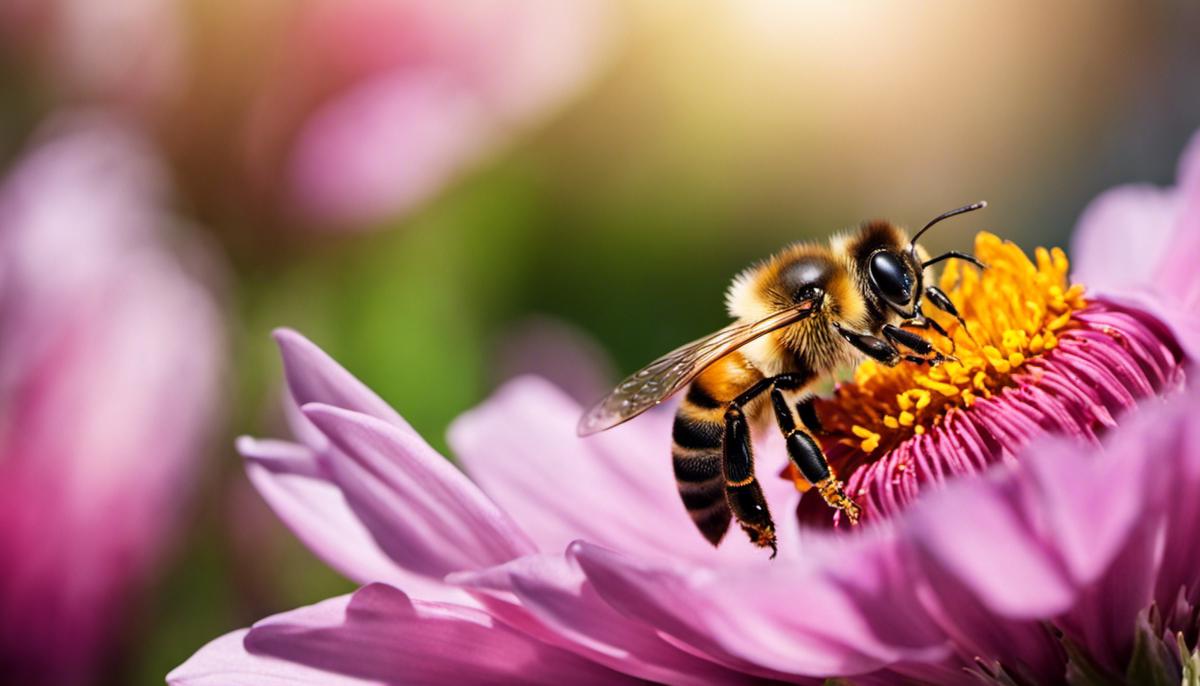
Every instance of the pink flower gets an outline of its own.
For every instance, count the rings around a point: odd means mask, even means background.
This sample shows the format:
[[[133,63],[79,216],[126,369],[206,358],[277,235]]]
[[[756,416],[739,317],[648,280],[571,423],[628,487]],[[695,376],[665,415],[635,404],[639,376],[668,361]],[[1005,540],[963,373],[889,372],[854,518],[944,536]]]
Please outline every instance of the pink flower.
[[[177,89],[183,76],[183,54],[184,34],[179,0],[109,0],[99,3],[88,0],[0,0],[0,42],[7,57],[20,63],[24,71],[33,65],[35,74],[48,81],[51,94],[67,99],[97,98],[142,108],[151,105],[159,105]]]
[[[1180,160],[1176,187],[1160,188],[1145,184],[1134,184],[1111,189],[1097,197],[1084,212],[1076,229],[1071,246],[1075,265],[1075,277],[1100,295],[1131,303],[1155,313],[1172,327],[1174,334],[1195,358],[1200,350],[1200,279],[1196,278],[1196,265],[1200,250],[1200,132],[1190,140]]]
[[[592,0],[490,0],[467,7],[431,0],[305,0],[298,9],[256,105],[249,132],[251,162],[263,188],[274,188],[278,176],[284,179],[280,200],[302,217],[337,225],[360,225],[411,210],[522,130],[560,106],[596,70],[608,30],[603,5]]]
[[[180,486],[193,474],[213,414],[220,361],[221,330],[212,300],[164,247],[161,232],[173,222],[163,211],[165,186],[161,170],[139,140],[120,126],[87,115],[58,123],[20,162],[0,188],[0,618],[0,670],[8,683],[87,684],[113,647],[129,597],[148,581],[182,505]]]
[[[1063,391],[1106,420],[1081,432],[1074,406],[1061,426],[1045,420],[1060,412],[1052,401],[989,411],[1015,427],[1029,421],[1042,426],[968,478],[945,479],[854,530],[833,532],[780,521],[778,560],[771,561],[739,536],[709,548],[678,502],[669,461],[670,413],[657,411],[585,442],[572,433],[581,408],[551,386],[532,378],[516,380],[451,426],[450,440],[466,474],[441,458],[388,406],[307,340],[290,331],[279,332],[298,443],[241,439],[250,477],[278,514],[324,560],[366,586],[355,593],[264,620],[209,644],[167,678],[173,684],[310,683],[578,683],[647,680],[667,683],[818,682],[829,676],[853,677],[856,683],[1170,683],[1199,668],[1200,538],[1200,430],[1191,418],[1200,408],[1200,390],[1187,387],[1195,333],[1184,311],[1200,279],[1188,262],[1168,251],[1089,311],[1079,292],[1057,291],[1058,305],[1104,335],[1148,336],[1124,347],[1096,339],[1097,362],[1124,380],[1127,365],[1164,382],[1133,392],[1123,382],[1097,391],[1130,395],[1098,402],[1088,376],[1062,373]],[[1038,347],[1045,374],[1005,375],[996,396],[1025,389],[1079,360],[1047,359],[1061,328],[1050,327]],[[1046,252],[1046,272],[1014,263],[1013,270],[1054,293],[1050,272],[1065,269],[1065,260]],[[768,500],[781,509],[802,498],[784,482],[765,480]],[[786,462],[776,439],[760,450],[760,474]],[[1134,213],[1127,231],[1188,230],[1188,223],[1143,225]],[[1196,256],[1194,231],[1163,239]],[[1177,193],[1185,206],[1200,195],[1185,174]],[[1169,297],[1145,285],[1153,279],[1173,286]],[[914,436],[951,431],[941,422]],[[1087,259],[1084,265],[1103,274],[1107,265]],[[1123,259],[1107,269],[1131,269]],[[929,459],[968,459],[949,453]]]

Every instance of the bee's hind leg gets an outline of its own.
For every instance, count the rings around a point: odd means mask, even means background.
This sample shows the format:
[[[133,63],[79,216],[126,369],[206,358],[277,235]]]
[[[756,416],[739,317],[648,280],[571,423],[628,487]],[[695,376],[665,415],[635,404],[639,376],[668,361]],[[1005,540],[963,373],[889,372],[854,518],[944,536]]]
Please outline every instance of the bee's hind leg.
[[[762,379],[730,402],[724,414],[723,467],[726,500],[739,524],[756,546],[770,548],[774,558],[777,552],[774,523],[760,485],[754,474],[753,454],[749,427],[744,408],[756,397],[771,386],[771,379]]]
[[[816,397],[811,395],[795,404],[796,412],[800,418],[804,426],[810,434],[816,435],[824,433],[824,428],[815,410],[814,402]],[[776,408],[777,414],[780,410]]]
[[[951,347],[950,355],[953,355],[957,349],[957,344],[951,335],[935,320],[928,317],[922,312],[918,312],[916,317],[901,322],[899,326],[903,328],[914,328],[924,330],[932,330],[950,343]]]
[[[914,355],[904,355],[891,341],[869,334],[861,333],[854,331],[834,322],[833,327],[848,343],[868,357],[889,367],[893,367],[905,360],[921,364],[927,362],[925,358]],[[912,333],[908,334],[924,342],[922,337]]]
[[[723,472],[725,479],[725,493],[727,502],[739,524],[755,545],[772,549],[772,559],[777,551],[774,523],[760,485],[754,473],[754,462],[748,421],[745,414],[745,407],[768,389],[773,390],[777,387],[798,388],[811,380],[811,375],[787,373],[778,376],[761,379],[730,402],[724,414],[725,428],[723,442]]]
[[[852,524],[857,524],[862,509],[843,491],[843,485],[835,476],[821,448],[810,433],[820,425],[809,399],[797,406],[804,426],[803,430],[797,426],[783,391],[788,389],[787,384],[778,384],[771,390],[771,399],[777,423],[784,435],[789,459],[803,477],[811,483],[828,505],[843,512]]]

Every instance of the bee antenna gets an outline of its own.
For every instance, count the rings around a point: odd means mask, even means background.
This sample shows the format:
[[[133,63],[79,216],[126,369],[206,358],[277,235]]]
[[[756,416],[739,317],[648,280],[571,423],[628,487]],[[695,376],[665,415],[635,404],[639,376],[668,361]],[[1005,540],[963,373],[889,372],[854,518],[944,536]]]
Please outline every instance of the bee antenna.
[[[987,207],[987,201],[978,201],[978,202],[948,211],[936,217],[930,221],[919,231],[914,235],[910,242],[910,246],[915,247],[917,241],[923,233],[936,224],[944,220],[955,216]]]

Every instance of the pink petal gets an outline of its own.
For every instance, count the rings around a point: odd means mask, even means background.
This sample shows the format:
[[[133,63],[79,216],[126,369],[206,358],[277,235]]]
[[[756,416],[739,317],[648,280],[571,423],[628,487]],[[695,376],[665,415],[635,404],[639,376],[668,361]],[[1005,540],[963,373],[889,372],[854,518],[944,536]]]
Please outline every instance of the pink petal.
[[[515,523],[460,472],[411,431],[362,413],[320,404],[308,404],[303,407],[304,414],[338,448],[328,456],[332,477],[341,487],[350,506],[388,556],[410,571],[436,577],[455,571],[495,565],[535,551],[534,545]]]
[[[1110,668],[1120,668],[1133,652],[1132,628],[1138,614],[1154,600],[1173,630],[1185,627],[1190,618],[1172,617],[1181,588],[1186,603],[1200,602],[1200,569],[1195,562],[1200,554],[1200,503],[1192,496],[1200,486],[1200,434],[1193,417],[1200,402],[1200,391],[1191,389],[1167,402],[1148,407],[1125,423],[1106,444],[1096,462],[1113,466],[1106,480],[1098,480],[1088,488],[1095,499],[1077,512],[1079,517],[1109,518],[1114,501],[1134,497],[1127,535],[1099,578],[1089,585],[1079,603],[1058,622],[1081,644]],[[1105,537],[1096,537],[1099,547],[1103,548]]]
[[[929,562],[962,581],[992,610],[1003,615],[1023,618],[1056,614],[1066,609],[1074,598],[1071,582],[1053,555],[1042,543],[1042,538],[1026,519],[1014,490],[992,483],[990,488],[964,488],[950,489],[931,495],[926,501],[926,506],[914,509],[911,522],[923,555],[929,556]]]
[[[611,389],[613,381],[618,376],[604,350],[585,332],[563,321],[544,317],[532,317],[520,323],[507,332],[497,347],[495,368],[497,381],[505,381],[527,375],[542,377],[574,399],[585,404],[593,402]]]
[[[358,412],[407,428],[408,424],[388,404],[312,342],[299,333],[289,329],[278,329],[273,333],[280,350],[289,391],[297,406],[302,406],[309,403],[320,403]]]
[[[1196,421],[1197,411],[1200,406],[1200,387],[1193,387],[1158,411],[1138,418],[1139,430],[1131,430],[1112,446],[1114,453],[1124,452],[1130,455],[1130,460],[1142,460],[1152,486],[1148,491],[1146,510],[1160,510],[1159,527],[1163,556],[1158,565],[1156,585],[1156,599],[1161,609],[1173,606],[1176,595],[1181,588],[1190,589],[1186,601],[1200,606],[1200,548],[1200,500],[1194,495],[1200,491],[1200,425]]]
[[[1196,267],[1197,256],[1200,256],[1200,132],[1196,132],[1185,150],[1180,161],[1176,192],[1179,196],[1179,205],[1176,217],[1172,243],[1157,266],[1156,279],[1161,292],[1172,297],[1181,311],[1194,313],[1200,306],[1200,271]]]
[[[250,629],[241,629],[222,636],[208,643],[185,662],[167,675],[166,680],[172,686],[294,686],[308,684],[324,686],[363,686],[372,682],[336,674],[275,657],[251,654],[244,648],[244,640]]]
[[[333,568],[358,583],[378,581],[390,583],[424,599],[451,600],[470,604],[469,595],[438,580],[405,571],[389,558],[351,509],[338,486],[329,481],[316,457],[305,447],[281,441],[257,440],[243,437],[237,441],[238,450],[247,460],[247,474],[259,492],[279,517],[307,547]]]
[[[1144,481],[1144,463],[1131,463],[1127,456],[1113,455],[1111,449],[1102,457],[1091,454],[1076,442],[1058,438],[1036,442],[1025,451],[1036,458],[1022,462],[1026,478],[1021,480],[1023,507],[1029,514],[1027,518],[1036,516],[1035,535],[1049,541],[1066,574],[1077,587],[1090,585],[1107,569],[1126,541],[1139,518],[1143,504]]]
[[[163,554],[172,547],[199,468],[211,447],[208,435],[218,412],[224,351],[222,314],[206,288],[162,240],[180,227],[167,210],[165,174],[153,150],[136,132],[98,113],[54,118],[0,183],[0,571],[0,671],[12,681],[28,683],[73,683],[92,672],[111,648],[127,605],[159,570]],[[190,257],[204,258],[205,252],[192,246]]]
[[[489,147],[487,140],[495,133],[475,92],[457,76],[439,68],[414,69],[410,67],[367,80],[317,111],[299,134],[290,162],[291,194],[301,213],[340,223],[367,223],[372,219],[409,210],[430,197]]]
[[[449,441],[467,471],[480,486],[529,530],[542,550],[559,551],[578,538],[632,552],[697,560],[766,559],[762,551],[751,546],[735,527],[716,551],[696,530],[678,496],[670,460],[670,412],[664,408],[602,434],[582,439],[574,431],[582,408],[562,392],[538,378],[525,377],[506,384],[481,406],[459,417],[449,430]],[[793,509],[798,495],[790,485],[777,478],[783,450],[761,449],[759,475],[779,525],[781,542],[793,541],[794,519],[785,515]]]
[[[724,663],[799,675],[852,674],[882,668],[919,680],[954,684],[953,670],[972,666],[976,655],[1031,675],[1062,674],[1062,650],[1044,624],[1054,619],[1079,643],[1116,667],[1130,654],[1134,616],[1153,599],[1154,572],[1161,559],[1160,594],[1173,600],[1180,587],[1195,589],[1200,581],[1194,561],[1200,527],[1200,507],[1186,495],[1200,483],[1199,432],[1181,435],[1179,427],[1190,426],[1199,393],[1193,392],[1170,413],[1147,407],[1142,420],[1122,426],[1099,455],[1092,445],[1062,439],[1035,443],[1018,461],[1021,467],[995,468],[987,478],[957,481],[923,498],[889,521],[842,536],[807,533],[801,559],[779,561],[764,570],[735,564],[714,569],[680,566],[622,555],[582,543],[572,549],[582,569],[601,597],[617,609]]]
[[[689,684],[748,683],[751,677],[730,671],[714,663],[683,651],[662,639],[652,628],[619,613],[601,599],[574,560],[560,555],[526,556],[507,564],[478,572],[452,575],[451,582],[489,591],[514,594],[523,610],[530,612],[546,625],[558,645],[625,674],[658,683]]]
[[[874,537],[847,546],[819,535],[808,541],[809,560],[782,561],[762,571],[739,568],[707,572],[644,563],[583,543],[574,548],[580,564],[601,595],[618,610],[651,624],[705,653],[763,674],[818,675],[863,673],[902,659],[932,659],[946,654],[945,639],[913,597],[904,572],[886,540]]]
[[[635,682],[605,668],[517,632],[479,609],[444,603],[414,600],[388,585],[372,584],[352,594],[262,620],[253,627],[244,642],[252,654],[271,656],[341,675],[388,683],[441,684],[493,683],[566,684],[597,684]]]
[[[280,518],[306,546],[335,569],[357,582],[382,581],[395,582],[399,569],[379,547],[366,529],[349,508],[338,487],[318,476],[320,468],[311,452],[301,446],[272,441],[257,441],[243,437],[237,443],[238,450],[247,460],[247,474],[259,492]]]
[[[1200,135],[1198,131],[1181,156],[1176,187],[1164,189],[1146,185],[1134,185],[1115,188],[1100,195],[1086,209],[1077,225],[1071,247],[1074,279],[1088,286],[1092,294],[1138,305],[1160,317],[1174,330],[1183,346],[1193,355],[1200,355],[1200,274],[1194,265],[1200,253]]]
[[[1149,185],[1129,185],[1108,190],[1095,198],[1083,212],[1074,230],[1071,246],[1072,279],[1085,285],[1092,291],[1108,294],[1126,292],[1151,286],[1156,278],[1155,270],[1171,248],[1174,236],[1174,224],[1180,201],[1174,189],[1165,189]]]

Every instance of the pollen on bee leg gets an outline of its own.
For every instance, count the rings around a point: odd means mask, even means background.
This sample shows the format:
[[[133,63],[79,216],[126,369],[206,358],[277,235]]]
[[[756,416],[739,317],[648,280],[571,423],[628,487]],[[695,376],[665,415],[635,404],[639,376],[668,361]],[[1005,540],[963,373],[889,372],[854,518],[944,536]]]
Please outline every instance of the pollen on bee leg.
[[[842,483],[831,472],[830,476],[815,484],[816,489],[826,503],[830,506],[845,514],[852,524],[857,524],[862,512],[861,508],[845,494]]]

